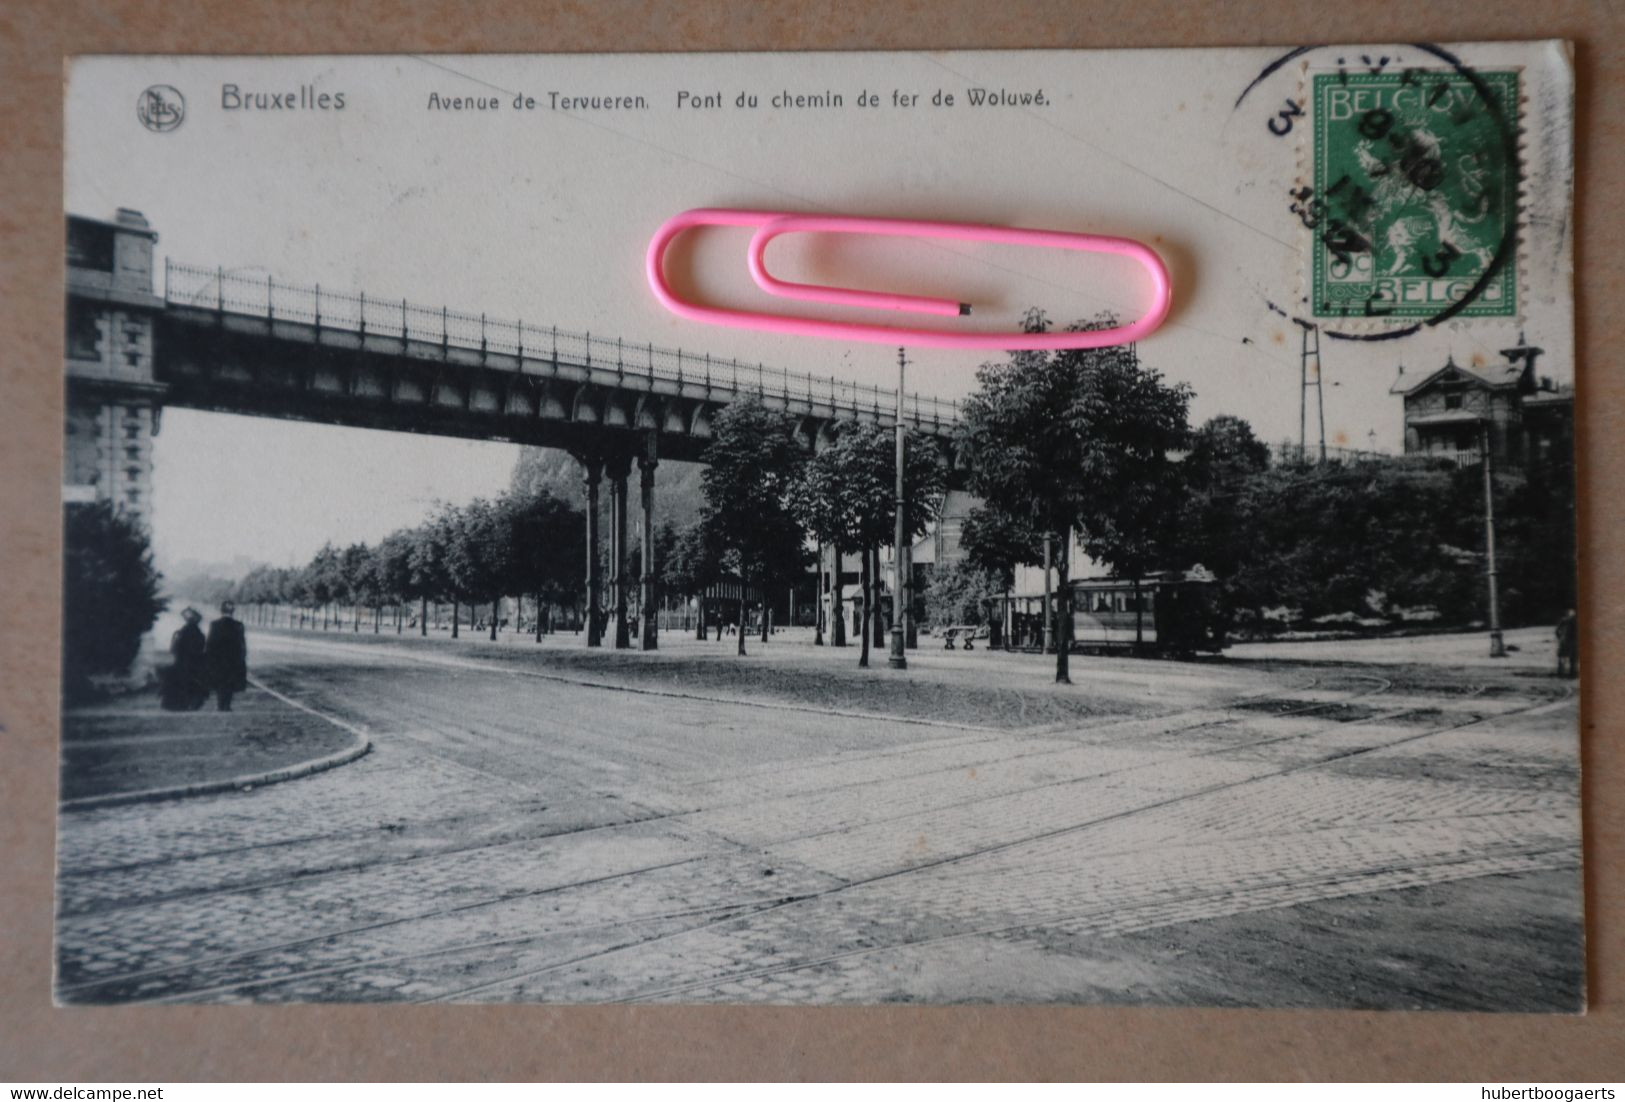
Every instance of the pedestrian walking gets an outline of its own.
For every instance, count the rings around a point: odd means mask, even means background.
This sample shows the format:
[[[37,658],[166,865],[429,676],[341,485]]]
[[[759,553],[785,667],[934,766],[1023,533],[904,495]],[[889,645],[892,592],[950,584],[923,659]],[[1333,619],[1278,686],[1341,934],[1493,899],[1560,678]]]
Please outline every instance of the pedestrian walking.
[[[208,694],[207,668],[205,664],[206,640],[199,626],[202,616],[195,608],[189,607],[182,611],[183,626],[172,634],[170,652],[174,660],[165,676],[161,702],[163,708],[176,711],[192,711],[201,707]]]
[[[235,609],[233,602],[227,601],[220,606],[221,616],[211,623],[206,641],[206,660],[210,684],[215,689],[218,711],[231,711],[232,696],[247,689],[246,654],[246,640],[243,625],[233,616]]]
[[[1575,610],[1571,609],[1566,611],[1556,626],[1555,633],[1557,644],[1557,674],[1561,677],[1578,677],[1578,653],[1579,647],[1577,618]]]

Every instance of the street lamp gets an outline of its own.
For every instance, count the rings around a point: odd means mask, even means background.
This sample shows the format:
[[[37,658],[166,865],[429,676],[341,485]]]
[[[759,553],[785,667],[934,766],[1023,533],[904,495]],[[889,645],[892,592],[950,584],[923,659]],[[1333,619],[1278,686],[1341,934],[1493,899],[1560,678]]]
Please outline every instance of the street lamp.
[[[1501,629],[1498,606],[1498,588],[1493,504],[1493,479],[1489,425],[1487,421],[1480,423],[1481,450],[1484,481],[1484,512],[1486,532],[1486,548],[1489,626],[1490,630],[1490,658],[1506,658],[1503,634]]]
[[[893,594],[893,621],[891,631],[888,666],[893,669],[906,669],[904,610],[904,581],[905,501],[904,478],[905,458],[904,385],[906,357],[904,347],[898,349],[898,378],[895,426],[896,459]]]

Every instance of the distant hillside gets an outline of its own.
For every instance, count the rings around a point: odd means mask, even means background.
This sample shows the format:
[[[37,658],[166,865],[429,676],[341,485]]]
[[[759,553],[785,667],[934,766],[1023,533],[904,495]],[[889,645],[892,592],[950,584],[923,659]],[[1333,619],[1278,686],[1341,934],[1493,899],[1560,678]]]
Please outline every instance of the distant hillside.
[[[213,605],[226,597],[235,581],[262,564],[257,560],[244,555],[238,555],[227,561],[206,561],[193,558],[179,559],[172,562],[159,561],[162,591],[173,602],[192,602]]]
[[[557,449],[527,447],[522,449],[511,479],[511,486],[516,490],[534,492],[543,489],[580,507],[584,496],[582,468],[568,453]],[[702,477],[704,465],[663,461],[656,467],[655,498],[656,528],[669,523],[680,530],[698,519],[704,500]],[[635,519],[638,507],[638,473],[635,466],[628,483],[631,490],[629,513]],[[608,502],[608,485],[601,488],[601,501]]]
[[[156,556],[156,565],[166,578],[181,579],[191,577],[214,578],[236,578],[261,565],[261,561],[250,556],[238,554],[229,560],[204,560],[193,558],[168,559],[160,555]]]

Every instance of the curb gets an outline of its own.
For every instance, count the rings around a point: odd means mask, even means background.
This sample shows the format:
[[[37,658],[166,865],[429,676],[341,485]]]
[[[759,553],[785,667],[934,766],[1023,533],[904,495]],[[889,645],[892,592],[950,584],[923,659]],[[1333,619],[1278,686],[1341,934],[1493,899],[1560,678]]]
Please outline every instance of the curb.
[[[353,762],[368,753],[372,747],[371,739],[361,730],[289,698],[250,677],[255,686],[300,710],[310,713],[352,733],[356,739],[350,746],[318,758],[268,771],[185,785],[71,799],[58,802],[60,813],[85,811],[123,805],[229,792],[301,778]]]

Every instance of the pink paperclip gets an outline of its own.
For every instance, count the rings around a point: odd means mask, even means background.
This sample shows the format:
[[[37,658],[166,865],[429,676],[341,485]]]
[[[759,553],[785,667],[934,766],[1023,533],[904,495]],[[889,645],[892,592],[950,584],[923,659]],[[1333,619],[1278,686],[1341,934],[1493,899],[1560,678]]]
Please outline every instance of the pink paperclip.
[[[1119,237],[961,223],[713,208],[699,208],[676,215],[658,228],[647,251],[647,275],[654,294],[667,309],[682,317],[704,323],[804,336],[884,344],[963,349],[1050,350],[1094,348],[1136,341],[1158,328],[1171,308],[1170,278],[1159,256],[1143,243]],[[764,252],[775,236],[799,232],[830,232],[968,240],[1112,254],[1135,259],[1151,277],[1154,299],[1150,310],[1130,324],[1099,330],[1051,332],[956,332],[942,330],[782,316],[760,312],[699,305],[678,298],[666,281],[663,265],[666,249],[679,234],[698,226],[758,227],[748,247],[748,266],[759,288],[773,295],[817,302],[948,316],[967,316],[971,306],[955,300],[791,282],[778,279],[765,270]]]

